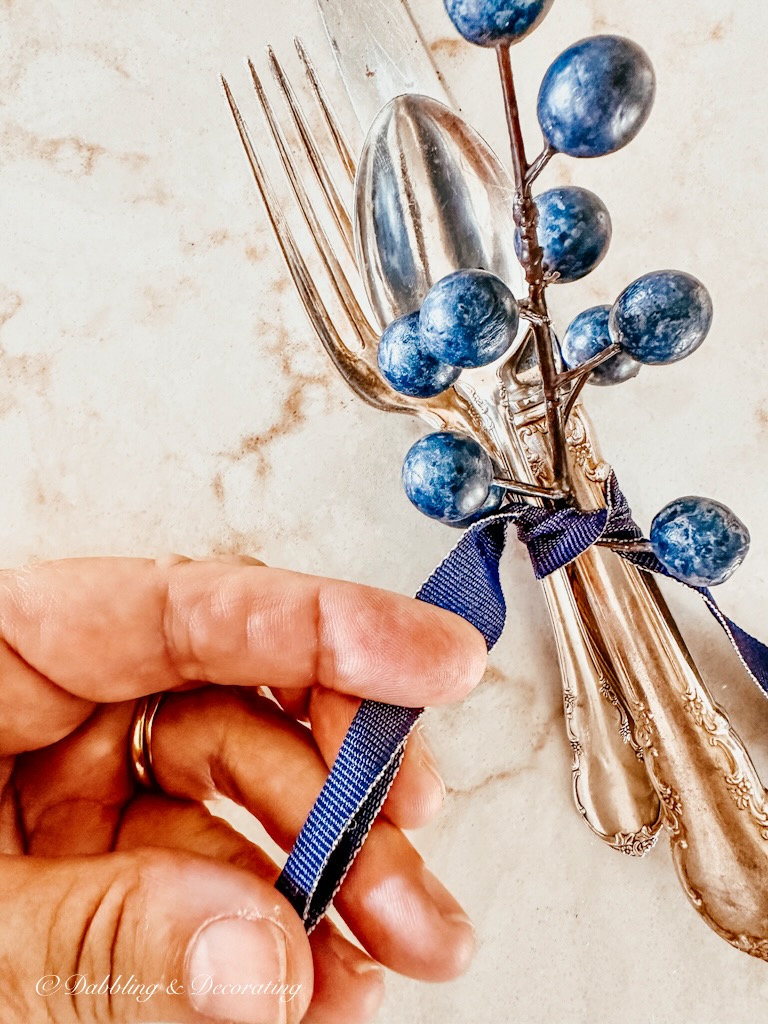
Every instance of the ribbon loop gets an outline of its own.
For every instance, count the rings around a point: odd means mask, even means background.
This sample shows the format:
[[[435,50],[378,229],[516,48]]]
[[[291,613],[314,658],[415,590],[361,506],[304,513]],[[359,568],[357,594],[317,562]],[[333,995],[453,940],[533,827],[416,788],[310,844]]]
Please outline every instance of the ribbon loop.
[[[509,524],[515,523],[519,538],[527,545],[536,578],[540,579],[566,566],[595,543],[609,544],[620,555],[643,570],[671,576],[649,547],[637,544],[644,538],[612,473],[605,485],[606,507],[586,511],[573,508],[550,510],[515,502],[473,525],[419,590],[418,598],[461,615],[482,633],[490,651],[502,633],[507,611],[498,573]],[[424,710],[364,701],[352,722],[326,782],[299,835],[277,883],[278,890],[288,898],[310,932],[327,909],[372,826],[399,769],[409,734]],[[726,633],[750,677],[768,697],[768,648],[724,616],[707,588],[695,588]]]

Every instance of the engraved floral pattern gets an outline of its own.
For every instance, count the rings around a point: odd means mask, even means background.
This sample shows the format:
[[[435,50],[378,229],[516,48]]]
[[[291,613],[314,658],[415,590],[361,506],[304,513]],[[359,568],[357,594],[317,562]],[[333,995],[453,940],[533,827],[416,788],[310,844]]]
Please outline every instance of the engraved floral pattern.
[[[600,687],[600,694],[617,710],[620,722],[620,733],[621,737],[624,742],[630,742],[631,738],[631,730],[625,709],[619,700],[612,686],[607,680],[603,678]],[[642,757],[642,752],[638,752],[641,759]]]
[[[765,792],[761,790],[760,796],[750,781],[743,773],[736,772],[725,777],[726,788],[739,809],[748,811],[754,821],[760,829],[760,835],[764,840],[768,840],[768,813],[765,807]]]
[[[586,477],[591,481],[602,483],[606,481],[610,474],[610,466],[598,457],[593,446],[586,427],[581,415],[581,410],[577,407],[571,415],[566,433],[566,441],[577,463],[584,471]]]
[[[685,710],[697,725],[704,725],[707,720],[706,712],[704,704],[699,694],[688,688],[682,695]]]
[[[664,809],[665,823],[670,834],[673,839],[677,838],[681,836],[680,818],[683,813],[683,806],[679,795],[670,785],[659,785],[658,790],[659,796]]]
[[[682,814],[682,804],[679,795],[669,786],[661,786],[659,793],[660,797],[666,808],[672,813],[678,815]]]
[[[753,796],[752,790],[747,781],[744,777],[728,777],[726,780],[726,785],[737,806],[741,809],[748,808]]]
[[[577,701],[576,696],[573,691],[565,687],[563,688],[563,702],[565,715],[569,718],[571,718]]]
[[[654,847],[659,837],[659,827],[645,825],[636,833],[618,833],[614,838],[614,842],[610,845],[619,852],[631,856],[642,857]]]
[[[546,422],[539,420],[519,428],[518,436],[524,456],[537,483],[544,485],[552,485],[552,477],[549,465],[549,455],[545,439],[547,432]]]
[[[641,748],[655,756],[657,752],[654,746],[655,736],[655,727],[652,713],[643,702],[634,701],[632,708],[632,715],[635,725],[635,735],[637,742]]]
[[[754,937],[745,935],[731,936],[726,936],[727,940],[737,949],[750,955],[768,962],[768,939]]]

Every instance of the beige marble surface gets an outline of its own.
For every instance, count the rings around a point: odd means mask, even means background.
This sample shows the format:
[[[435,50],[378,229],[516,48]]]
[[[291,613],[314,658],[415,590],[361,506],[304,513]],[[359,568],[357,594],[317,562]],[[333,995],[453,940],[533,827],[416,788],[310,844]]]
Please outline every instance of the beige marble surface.
[[[216,78],[221,70],[245,93],[244,51],[260,61],[267,41],[290,56],[290,36],[300,31],[323,66],[331,67],[311,0],[173,3],[168,0],[3,0],[0,11],[0,557],[6,563],[85,553],[155,554],[170,549],[196,555],[245,549],[277,564],[413,591],[456,537],[413,512],[399,489],[399,462],[421,426],[373,412],[349,395],[326,362],[294,298],[246,172]],[[580,183],[599,192],[613,214],[614,242],[605,263],[586,282],[552,290],[552,306],[562,326],[582,307],[611,300],[628,281],[651,268],[678,267],[698,275],[713,291],[717,320],[705,346],[685,364],[645,372],[618,390],[589,389],[589,407],[639,520],[645,527],[661,504],[682,493],[704,493],[730,503],[753,531],[752,553],[737,577],[722,589],[723,606],[745,626],[768,636],[768,530],[763,513],[768,425],[764,277],[768,256],[765,226],[768,7],[758,1],[558,0],[542,28],[516,51],[516,67],[532,139],[534,97],[546,65],[570,41],[601,30],[627,34],[648,48],[659,74],[658,100],[649,124],[629,149],[599,162],[554,161],[544,183]],[[696,1024],[763,1019],[768,966],[729,948],[700,921],[679,890],[665,842],[641,862],[618,857],[590,835],[573,811],[557,669],[542,598],[520,550],[512,549],[504,573],[513,615],[484,683],[464,706],[430,713],[427,727],[449,786],[445,812],[414,840],[467,906],[477,925],[480,952],[467,976],[450,985],[426,986],[393,977],[380,1019],[385,1024],[444,1022]],[[694,597],[669,590],[683,630],[709,681],[768,779],[768,704],[751,688],[712,622]],[[437,0],[414,0],[414,10],[456,97],[474,124],[501,147],[500,109],[491,56],[458,43]]]

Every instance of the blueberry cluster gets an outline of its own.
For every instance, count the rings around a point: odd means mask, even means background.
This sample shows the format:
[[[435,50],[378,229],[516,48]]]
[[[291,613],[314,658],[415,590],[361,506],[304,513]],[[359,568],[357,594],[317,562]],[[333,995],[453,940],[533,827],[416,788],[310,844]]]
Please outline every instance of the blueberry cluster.
[[[473,269],[457,271],[433,285],[420,309],[392,323],[383,334],[378,355],[381,372],[394,389],[411,397],[430,398],[454,385],[462,369],[484,366],[502,357],[512,346],[519,324],[519,307],[506,285],[491,273]],[[544,161],[556,153],[582,158],[602,157],[625,147],[637,134],[650,115],[655,93],[655,75],[649,58],[636,43],[618,36],[601,34],[575,43],[558,56],[545,74],[538,94],[537,113],[545,144]],[[577,369],[613,347],[617,350],[590,372],[592,384],[615,385],[636,376],[643,365],[671,364],[691,354],[702,344],[712,324],[712,301],[704,285],[689,273],[664,269],[643,275],[626,287],[612,305],[598,305],[581,312],[567,328],[560,349],[567,369]],[[493,460],[477,441],[465,434],[439,430],[415,442],[404,460],[403,481],[407,495],[421,513],[462,528],[499,509],[505,492],[494,480]],[[750,542],[746,528],[728,507],[710,499],[690,496],[670,503],[654,519],[650,537],[654,551],[672,575],[694,586],[723,583],[743,560]],[[570,186],[551,189],[535,197],[536,232],[545,284],[576,282],[594,270],[605,257],[613,234],[610,216],[603,202],[588,189]],[[553,0],[444,0],[447,12],[460,34],[476,45],[501,48],[517,43],[538,25],[553,5]],[[528,224],[525,242],[519,232],[513,242],[524,265],[534,244]]]
[[[427,398],[440,394],[455,382],[463,369],[485,366],[503,356],[514,342],[519,326],[518,304],[508,286],[496,276],[478,268],[458,271],[438,281],[429,291],[420,309],[394,321],[383,333],[378,350],[378,364],[383,376],[396,391],[412,397]],[[403,481],[408,497],[421,512],[448,524],[464,527],[499,507],[505,492],[493,483],[494,473],[491,459],[479,443],[467,435],[444,431],[428,435],[414,444],[403,463]]]
[[[564,363],[570,368],[575,368],[589,361],[613,345],[619,345],[620,351],[592,371],[591,381],[597,385],[615,384],[636,376],[642,365],[667,364],[681,360],[696,350],[708,334],[712,321],[713,310],[710,296],[703,284],[691,275],[680,271],[664,270],[646,274],[631,283],[621,294],[612,307],[605,305],[589,308],[577,316],[568,327],[561,346]]]
[[[476,368],[489,364],[504,355],[513,343],[519,324],[518,305],[510,289],[496,276],[483,270],[469,269],[455,272],[440,280],[430,289],[420,309],[396,320],[384,331],[378,349],[378,364],[383,376],[396,391],[414,397],[431,397],[441,393],[454,383],[463,368]]]

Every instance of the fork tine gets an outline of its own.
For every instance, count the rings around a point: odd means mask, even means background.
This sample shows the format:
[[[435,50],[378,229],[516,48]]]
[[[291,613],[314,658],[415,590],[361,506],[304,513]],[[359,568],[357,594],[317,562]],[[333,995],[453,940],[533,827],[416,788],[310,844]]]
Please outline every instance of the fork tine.
[[[314,174],[323,192],[334,219],[350,256],[354,259],[354,245],[352,223],[348,210],[334,182],[294,91],[283,70],[272,48],[268,46],[267,50],[270,67],[274,78],[285,100],[302,142]]]
[[[257,97],[298,205],[317,247],[318,251],[338,297],[363,348],[376,343],[377,337],[350,286],[345,273],[338,260],[325,230],[319,220],[292,158],[286,141],[253,63],[249,60],[248,65]]]
[[[278,201],[262,162],[259,157],[241,113],[225,78],[221,76],[224,92],[256,184],[266,210],[272,229],[304,308],[318,337],[334,365],[356,395],[375,408],[386,411],[411,412],[411,407],[403,403],[395,393],[388,394],[381,379],[372,368],[358,359],[354,358],[340,336],[315,285]]]
[[[333,138],[339,157],[348,177],[350,184],[354,184],[357,169],[355,160],[345,135],[329,101],[326,93],[318,77],[313,63],[300,39],[295,37],[294,44],[307,76],[311,90],[319,105],[330,133]]]

